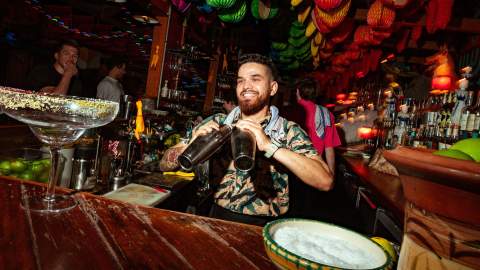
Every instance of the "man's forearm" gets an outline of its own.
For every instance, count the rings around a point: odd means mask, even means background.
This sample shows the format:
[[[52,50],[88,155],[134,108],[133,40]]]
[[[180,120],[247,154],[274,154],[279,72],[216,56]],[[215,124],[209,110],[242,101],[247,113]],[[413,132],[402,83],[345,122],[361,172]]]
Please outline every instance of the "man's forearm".
[[[72,76],[67,75],[63,75],[62,78],[59,83],[56,87],[53,93],[55,94],[62,95],[66,95],[68,91],[72,77]]]
[[[322,190],[328,191],[332,186],[333,182],[333,178],[331,173],[327,165],[322,161],[320,157],[317,159],[309,158],[305,156],[301,155],[290,150],[285,148],[281,148],[277,151],[276,151],[273,157],[274,158],[285,166],[305,183],[317,189]]]
[[[178,158],[185,149],[187,145],[183,144],[182,145],[178,145],[170,148],[166,150],[160,162],[160,170],[163,171],[173,171],[178,170],[180,166],[178,162]]]

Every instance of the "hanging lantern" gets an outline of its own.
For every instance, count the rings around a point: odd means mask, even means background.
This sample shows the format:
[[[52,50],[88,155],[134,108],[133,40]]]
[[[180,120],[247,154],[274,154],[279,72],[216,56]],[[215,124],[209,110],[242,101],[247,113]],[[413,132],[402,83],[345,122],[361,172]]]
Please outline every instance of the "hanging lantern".
[[[330,12],[325,11],[317,7],[315,10],[317,12],[316,17],[319,19],[330,29],[335,28],[343,21],[348,13],[351,4],[351,0],[344,0],[344,1],[340,7]]]
[[[429,33],[433,33],[439,29],[445,29],[450,19],[454,2],[454,0],[429,0],[426,10],[426,15],[425,20],[426,28]]]
[[[354,21],[351,19],[346,19],[336,30],[329,35],[331,41],[336,44],[340,43],[346,40],[350,34],[354,26]]]
[[[448,90],[452,88],[452,78],[449,76],[438,76],[432,78],[432,89],[444,90]]]
[[[411,1],[409,0],[381,0],[384,5],[395,8],[399,9],[404,7]]]
[[[395,19],[395,11],[392,9],[388,7],[384,6],[380,0],[376,0],[370,7],[367,14],[367,24],[373,27],[382,28],[390,28],[392,25]]]
[[[345,93],[341,93],[336,95],[336,100],[345,100],[346,98],[346,94]]]
[[[315,4],[320,8],[327,11],[338,8],[342,2],[342,0],[315,0]]]
[[[329,33],[331,30],[320,18],[319,12],[319,8],[317,7],[315,7],[311,13],[311,19],[317,29],[320,33]]]

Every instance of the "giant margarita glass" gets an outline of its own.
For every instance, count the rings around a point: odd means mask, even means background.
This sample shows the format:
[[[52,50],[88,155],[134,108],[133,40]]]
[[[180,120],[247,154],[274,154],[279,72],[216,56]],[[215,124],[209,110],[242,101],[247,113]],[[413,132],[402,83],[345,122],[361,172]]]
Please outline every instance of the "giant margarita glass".
[[[83,134],[86,129],[98,127],[109,123],[116,117],[119,107],[118,103],[109,101],[69,96],[62,96],[36,93],[18,89],[0,86],[0,108],[4,113],[17,120],[27,124],[38,139],[49,146],[51,154],[51,168],[46,194],[24,196],[22,204],[25,209],[43,212],[58,212],[71,209],[77,205],[76,201],[68,195],[55,194],[55,187],[61,172],[59,172],[60,152],[62,146],[73,143]]]

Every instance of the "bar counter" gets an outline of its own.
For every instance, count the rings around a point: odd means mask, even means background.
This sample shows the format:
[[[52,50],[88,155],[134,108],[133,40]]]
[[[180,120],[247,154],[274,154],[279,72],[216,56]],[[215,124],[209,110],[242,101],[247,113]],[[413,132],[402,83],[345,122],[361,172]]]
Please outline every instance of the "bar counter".
[[[45,185],[0,176],[0,210],[1,214],[0,248],[0,265],[2,269],[190,269],[276,269],[264,251],[261,227],[242,224],[153,208],[132,205],[81,192],[73,194],[79,205],[72,210],[60,213],[42,214],[24,210],[20,203],[23,197],[34,192],[44,192]],[[65,189],[58,189],[63,193],[72,191]]]
[[[395,176],[376,171],[376,170],[369,168],[367,160],[360,158],[355,158],[343,155],[339,155],[341,159],[343,159],[348,166],[360,179],[360,181],[373,191],[375,196],[379,203],[392,212],[399,221],[403,222],[404,218],[404,207],[406,201],[403,192],[402,184],[400,178]]]

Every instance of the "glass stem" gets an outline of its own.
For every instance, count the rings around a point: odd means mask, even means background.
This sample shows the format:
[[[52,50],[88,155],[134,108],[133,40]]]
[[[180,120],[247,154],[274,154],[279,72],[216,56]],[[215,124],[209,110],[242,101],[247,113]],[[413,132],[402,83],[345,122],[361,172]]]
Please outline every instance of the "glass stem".
[[[62,149],[58,146],[50,146],[51,161],[51,165],[49,178],[45,199],[48,201],[52,201],[54,200],[55,192],[55,188],[58,181],[59,176],[59,170],[61,155],[60,150]]]

